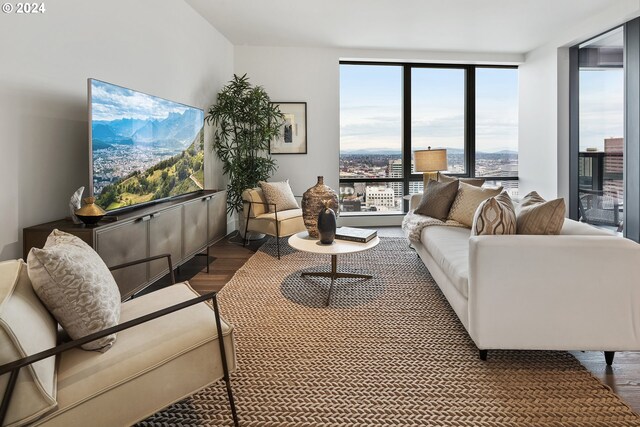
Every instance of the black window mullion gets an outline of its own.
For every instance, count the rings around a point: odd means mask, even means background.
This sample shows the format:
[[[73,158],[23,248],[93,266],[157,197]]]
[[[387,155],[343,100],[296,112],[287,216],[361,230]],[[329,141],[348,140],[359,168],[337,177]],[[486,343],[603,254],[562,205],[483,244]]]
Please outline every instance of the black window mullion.
[[[469,66],[466,70],[465,77],[466,75],[465,94],[466,99],[465,102],[465,154],[467,174],[471,177],[475,177],[476,161],[476,145],[475,141],[476,127],[476,113],[475,109],[476,107],[475,98],[476,90],[475,88],[476,66]]]
[[[402,113],[403,127],[403,195],[409,195],[409,183],[412,171],[412,142],[411,135],[412,131],[411,126],[411,117],[412,113],[411,104],[411,99],[412,83],[411,85],[412,67],[406,64],[403,67],[403,109]],[[409,206],[409,201],[404,199],[403,206],[403,212],[408,212]]]

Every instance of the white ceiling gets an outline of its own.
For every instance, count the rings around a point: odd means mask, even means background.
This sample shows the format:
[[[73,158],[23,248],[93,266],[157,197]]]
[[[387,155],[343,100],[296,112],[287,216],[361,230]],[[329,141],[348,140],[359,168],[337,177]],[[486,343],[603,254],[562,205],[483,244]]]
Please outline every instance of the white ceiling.
[[[564,29],[614,5],[619,0],[185,0],[235,45],[278,46],[299,46],[444,51],[525,53],[550,41]]]

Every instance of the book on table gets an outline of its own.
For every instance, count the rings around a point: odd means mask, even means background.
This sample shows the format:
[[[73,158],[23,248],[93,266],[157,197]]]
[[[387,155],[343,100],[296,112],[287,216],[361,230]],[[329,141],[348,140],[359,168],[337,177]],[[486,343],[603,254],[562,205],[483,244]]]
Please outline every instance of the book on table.
[[[375,230],[358,228],[348,227],[337,227],[335,238],[337,239],[357,242],[362,243],[366,243],[373,239],[373,238],[377,236],[377,231]]]

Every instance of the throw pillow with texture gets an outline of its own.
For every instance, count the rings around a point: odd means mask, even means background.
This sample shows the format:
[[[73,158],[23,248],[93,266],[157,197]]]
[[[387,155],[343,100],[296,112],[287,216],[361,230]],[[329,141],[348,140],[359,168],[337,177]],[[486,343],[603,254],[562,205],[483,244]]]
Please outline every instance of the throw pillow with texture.
[[[534,191],[525,196],[522,200],[519,211],[517,215],[517,234],[544,235],[556,235],[560,234],[564,221],[566,206],[563,198],[547,201]]]
[[[439,182],[461,182],[478,187],[482,187],[485,180],[482,178],[459,178],[439,173],[438,174],[437,178]]]
[[[513,204],[510,197],[506,191],[502,191],[499,195],[490,198],[482,202],[475,213],[472,228],[472,235],[505,235],[516,234],[516,216]]]
[[[454,181],[445,183],[429,180],[427,187],[418,206],[415,210],[416,213],[438,219],[444,221],[447,217],[451,206],[456,196],[458,189],[458,183]]]
[[[458,192],[451,207],[448,217],[449,220],[454,220],[469,227],[472,226],[475,213],[479,205],[488,198],[496,196],[502,192],[503,187],[493,188],[483,188],[474,186],[460,181]]]
[[[42,249],[32,248],[28,255],[27,264],[28,274],[36,294],[72,339],[77,339],[119,324],[120,317],[121,297],[118,287],[111,273],[101,258],[92,248],[79,238],[56,229],[51,233]],[[83,345],[82,349],[104,351],[108,350],[116,339],[116,334],[111,335]]]
[[[270,182],[260,181],[259,184],[264,194],[266,200],[269,204],[269,212],[274,213],[272,212],[299,208],[298,204],[293,194],[288,180],[280,182]],[[271,204],[275,204],[275,207]]]

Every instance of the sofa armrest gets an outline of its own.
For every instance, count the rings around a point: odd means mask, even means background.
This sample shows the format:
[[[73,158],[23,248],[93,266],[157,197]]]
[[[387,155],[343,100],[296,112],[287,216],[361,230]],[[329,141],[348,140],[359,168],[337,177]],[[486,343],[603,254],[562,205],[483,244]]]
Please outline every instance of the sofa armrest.
[[[469,259],[469,334],[480,349],[610,350],[640,350],[640,344],[640,252],[640,245],[626,239],[610,236],[533,236],[518,235],[514,236],[475,236],[470,238]]]

